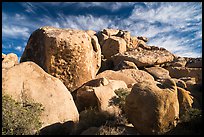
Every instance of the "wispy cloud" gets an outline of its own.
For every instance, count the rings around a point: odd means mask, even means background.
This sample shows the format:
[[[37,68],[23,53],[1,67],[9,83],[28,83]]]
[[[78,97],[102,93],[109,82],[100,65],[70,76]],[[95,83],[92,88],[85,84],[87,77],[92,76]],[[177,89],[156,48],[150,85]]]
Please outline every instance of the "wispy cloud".
[[[10,25],[4,25],[2,28],[2,36],[5,38],[16,38],[20,37],[24,39],[27,39],[29,37],[30,33],[29,34],[29,29],[25,27],[13,26],[14,25],[8,26]]]
[[[88,30],[93,30],[98,31],[104,28],[109,28],[122,29],[130,31],[131,35],[140,36],[145,36],[149,38],[148,44],[163,47],[177,55],[184,56],[191,56],[195,57],[202,56],[202,44],[202,4],[195,2],[182,2],[178,3],[170,2],[161,3],[153,2],[142,3],[124,2],[81,2],[77,3],[73,2],[60,2],[52,3],[25,3],[24,7],[29,15],[36,14],[40,16],[34,20],[29,16],[23,13],[16,13],[12,15],[8,15],[7,13],[2,12],[2,32],[3,38],[8,37],[14,37],[27,39],[30,34],[36,29],[43,26],[53,26],[63,28],[68,28]],[[104,13],[99,16],[95,16],[91,14],[71,15],[56,11],[56,15],[57,16],[53,17],[51,12],[43,6],[51,6],[55,7],[60,6],[61,10],[64,6],[64,8],[71,5],[77,5],[80,9],[98,7],[103,8],[109,11],[115,12],[120,10],[125,7],[133,8],[131,13],[129,16],[123,17],[115,15],[116,16],[109,16]],[[39,15],[38,10],[43,8],[43,11],[46,11],[46,14]],[[21,47],[16,48],[20,53]]]

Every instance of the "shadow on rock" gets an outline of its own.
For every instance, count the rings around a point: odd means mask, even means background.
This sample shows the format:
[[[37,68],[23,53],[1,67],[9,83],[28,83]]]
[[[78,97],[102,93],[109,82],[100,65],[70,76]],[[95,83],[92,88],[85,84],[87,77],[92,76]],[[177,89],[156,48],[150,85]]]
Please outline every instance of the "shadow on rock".
[[[71,134],[71,133],[73,130],[75,126],[75,123],[72,121],[68,121],[64,123],[57,123],[47,126],[43,128],[39,131],[39,135],[67,135]]]

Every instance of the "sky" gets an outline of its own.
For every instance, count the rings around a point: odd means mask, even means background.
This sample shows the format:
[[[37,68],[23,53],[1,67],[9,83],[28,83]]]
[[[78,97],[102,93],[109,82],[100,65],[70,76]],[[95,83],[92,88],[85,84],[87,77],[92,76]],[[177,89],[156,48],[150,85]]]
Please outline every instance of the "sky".
[[[52,26],[60,28],[68,28],[86,30],[93,30],[97,32],[105,28],[120,29],[129,31],[132,36],[145,36],[150,40],[146,43],[151,46],[156,46],[165,48],[177,56],[186,57],[202,57],[202,2],[2,2],[2,53],[7,54],[11,52],[17,54],[20,60],[28,40],[33,31],[44,26]]]

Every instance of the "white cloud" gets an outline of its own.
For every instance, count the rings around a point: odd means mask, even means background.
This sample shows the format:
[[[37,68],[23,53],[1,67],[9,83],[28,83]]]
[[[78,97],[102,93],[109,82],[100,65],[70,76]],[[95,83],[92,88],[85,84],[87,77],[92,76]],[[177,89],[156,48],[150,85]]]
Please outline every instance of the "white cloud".
[[[2,34],[3,38],[15,38],[20,37],[24,39],[28,38],[30,34],[29,31],[29,29],[25,27],[13,26],[14,25],[9,26],[7,25],[3,25],[2,30]]]
[[[16,50],[20,52],[21,52],[25,49],[21,46],[18,46],[14,48]]]
[[[188,39],[186,38],[179,38],[172,35],[169,35],[164,37],[153,39],[151,40],[148,45],[152,45],[160,47],[162,47],[168,50],[174,54],[179,56],[188,57],[201,57],[202,55],[202,51],[199,52],[194,49],[196,47],[190,47],[186,45],[183,44],[184,41]]]
[[[43,26],[53,26],[61,28],[70,28],[88,30],[93,30],[98,31],[107,28],[123,29],[131,32],[131,35],[140,36],[145,36],[150,39],[149,44],[158,46],[166,48],[168,50],[181,56],[201,56],[201,52],[195,51],[195,48],[199,47],[199,45],[195,45],[195,41],[202,40],[202,10],[200,4],[188,2],[186,3],[173,3],[175,2],[167,3],[169,2],[161,3],[152,2],[145,3],[146,8],[140,4],[129,2],[115,2],[117,3],[109,2],[81,2],[77,4],[80,7],[99,7],[104,8],[111,11],[116,11],[124,7],[134,5],[134,8],[130,16],[123,19],[117,16],[113,17],[108,16],[104,15],[103,16],[83,15],[74,16],[72,15],[65,15],[61,13],[58,13],[56,18],[50,17],[52,16],[43,15],[35,20],[31,20],[28,16],[18,13],[12,16],[2,13],[3,18],[2,27],[2,33],[3,37],[27,37],[36,29]],[[28,3],[24,6],[28,9],[26,10],[33,13],[37,12],[36,7],[41,8],[43,4],[39,5],[32,3]],[[56,3],[46,3],[44,4],[55,6],[60,6],[64,7],[71,4],[76,4],[75,2],[69,3],[71,2],[65,3],[58,2]],[[23,24],[19,24],[20,21]]]

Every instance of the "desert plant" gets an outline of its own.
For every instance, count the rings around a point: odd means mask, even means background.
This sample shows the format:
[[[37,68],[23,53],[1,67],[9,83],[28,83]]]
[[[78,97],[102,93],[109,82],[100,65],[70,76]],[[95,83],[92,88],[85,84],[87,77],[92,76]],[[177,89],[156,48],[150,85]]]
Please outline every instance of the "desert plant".
[[[180,122],[187,122],[191,121],[191,120],[196,118],[200,116],[201,116],[202,112],[200,109],[193,108],[189,108],[180,118]]]
[[[88,128],[93,126],[95,127],[99,127],[104,124],[105,124],[108,119],[108,115],[105,113],[103,113],[99,111],[98,110],[96,107],[89,107],[91,108],[87,108],[81,112],[79,118],[79,122],[77,126],[77,128],[75,132],[80,132],[87,129]]]
[[[114,104],[119,106],[123,111],[124,109],[125,103],[125,99],[126,97],[130,92],[128,89],[120,88],[114,91],[118,97],[118,98],[114,100],[116,102]]]
[[[39,117],[43,109],[41,104],[37,103],[21,103],[14,100],[8,95],[2,94],[2,134],[5,135],[31,135],[37,133],[38,129],[40,128],[42,123],[40,122]]]

